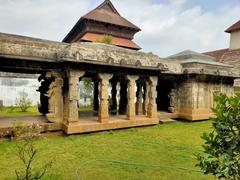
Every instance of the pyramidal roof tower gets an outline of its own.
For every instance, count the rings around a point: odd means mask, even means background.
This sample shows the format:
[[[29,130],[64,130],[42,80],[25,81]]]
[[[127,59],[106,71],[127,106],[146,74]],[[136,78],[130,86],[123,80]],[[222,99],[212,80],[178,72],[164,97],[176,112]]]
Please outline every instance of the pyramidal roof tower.
[[[101,40],[105,36],[103,35],[108,35],[112,36],[112,40],[111,44],[118,46],[137,50],[141,49],[133,40],[134,36],[137,32],[141,31],[141,29],[126,19],[122,17],[112,4],[110,0],[106,0],[96,8],[80,18],[79,20],[68,34],[63,40],[63,42],[71,43],[74,42],[95,42]]]

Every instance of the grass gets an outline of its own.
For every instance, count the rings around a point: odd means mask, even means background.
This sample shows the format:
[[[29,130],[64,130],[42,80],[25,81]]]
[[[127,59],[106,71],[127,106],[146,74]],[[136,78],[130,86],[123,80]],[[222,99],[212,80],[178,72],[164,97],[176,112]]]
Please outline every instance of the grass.
[[[100,179],[123,179],[156,180],[154,179],[167,180],[172,179],[185,180],[214,179],[214,176],[207,176],[203,175],[199,168],[195,167],[196,161],[194,154],[201,152],[201,146],[203,142],[200,136],[203,132],[211,130],[211,121],[197,122],[191,123],[183,122],[179,122],[172,124],[167,124],[148,127],[127,129],[123,130],[109,131],[87,134],[67,136],[51,137],[44,137],[36,141],[36,145],[39,151],[36,167],[50,160],[54,160],[53,166],[44,179],[62,180],[69,179],[77,179],[77,174],[82,179]],[[0,179],[14,179],[14,170],[20,168],[20,162],[16,155],[16,142],[0,142]]]
[[[13,106],[9,107],[4,107],[0,109],[0,117],[10,117],[15,116],[13,117],[17,116],[15,117],[30,115],[40,115],[39,111],[38,113],[38,108],[37,106],[33,106],[29,108],[28,108],[26,112],[22,112],[19,107],[16,107]]]

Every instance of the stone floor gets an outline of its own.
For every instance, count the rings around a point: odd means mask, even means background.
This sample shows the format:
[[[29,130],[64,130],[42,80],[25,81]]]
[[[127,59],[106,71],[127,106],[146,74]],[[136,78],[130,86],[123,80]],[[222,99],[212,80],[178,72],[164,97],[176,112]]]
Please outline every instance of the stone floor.
[[[110,116],[109,122],[101,123],[98,121],[98,117],[80,117],[78,122],[75,122],[67,125],[63,125],[63,130],[68,134],[72,134],[83,133],[101,131],[105,130],[120,129],[133,127],[144,126],[155,125],[159,123],[159,119],[157,118],[148,118],[145,116],[136,116],[135,120],[127,120],[125,115],[119,115],[115,116]]]
[[[110,113],[110,117],[109,122],[105,123],[99,123],[97,113],[92,111],[88,112],[87,111],[83,111],[79,113],[79,121],[71,124],[72,125],[63,125],[63,127],[58,124],[54,123],[49,123],[45,117],[43,116],[31,116],[9,117],[0,117],[0,132],[2,132],[11,131],[14,121],[18,120],[23,122],[27,124],[31,124],[36,123],[43,126],[43,132],[51,131],[55,131],[63,129],[67,134],[83,133],[90,132],[106,130],[115,129],[119,129],[133,127],[153,125],[159,124],[162,120],[167,119],[177,118],[176,114],[165,112],[158,112],[158,118],[154,118],[152,119],[147,117],[143,115],[136,116],[136,120],[128,120],[126,119],[126,115],[120,115],[112,113]]]

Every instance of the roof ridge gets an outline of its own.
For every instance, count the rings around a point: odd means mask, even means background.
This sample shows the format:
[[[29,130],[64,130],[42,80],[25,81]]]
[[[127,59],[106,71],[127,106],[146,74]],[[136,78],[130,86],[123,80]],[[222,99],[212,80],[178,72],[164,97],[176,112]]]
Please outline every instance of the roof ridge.
[[[220,49],[211,51],[203,52],[202,54],[210,53],[222,51],[227,50],[229,50],[229,48],[223,48],[225,49]]]
[[[225,32],[230,33],[237,30],[240,30],[240,20],[238,21],[225,30]]]
[[[121,15],[120,14],[114,6],[112,2],[110,0],[106,0],[94,9],[92,10],[94,10],[102,8],[107,5],[110,6],[110,10],[111,9],[113,13],[118,14],[120,17]]]

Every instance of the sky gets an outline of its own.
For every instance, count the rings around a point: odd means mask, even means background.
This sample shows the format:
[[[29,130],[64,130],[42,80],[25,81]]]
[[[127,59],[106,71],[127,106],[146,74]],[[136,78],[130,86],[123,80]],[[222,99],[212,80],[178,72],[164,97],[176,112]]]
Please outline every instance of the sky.
[[[184,50],[192,50],[198,52],[204,52],[229,47],[229,34],[224,32],[227,28],[240,19],[240,0],[112,0],[114,5],[121,15],[142,29],[142,31],[136,34],[134,41],[142,47],[142,51],[147,52],[152,52],[162,57],[166,57]],[[56,41],[61,41],[76,23],[80,17],[100,4],[104,0],[13,0],[0,0],[0,32],[28,36]]]

